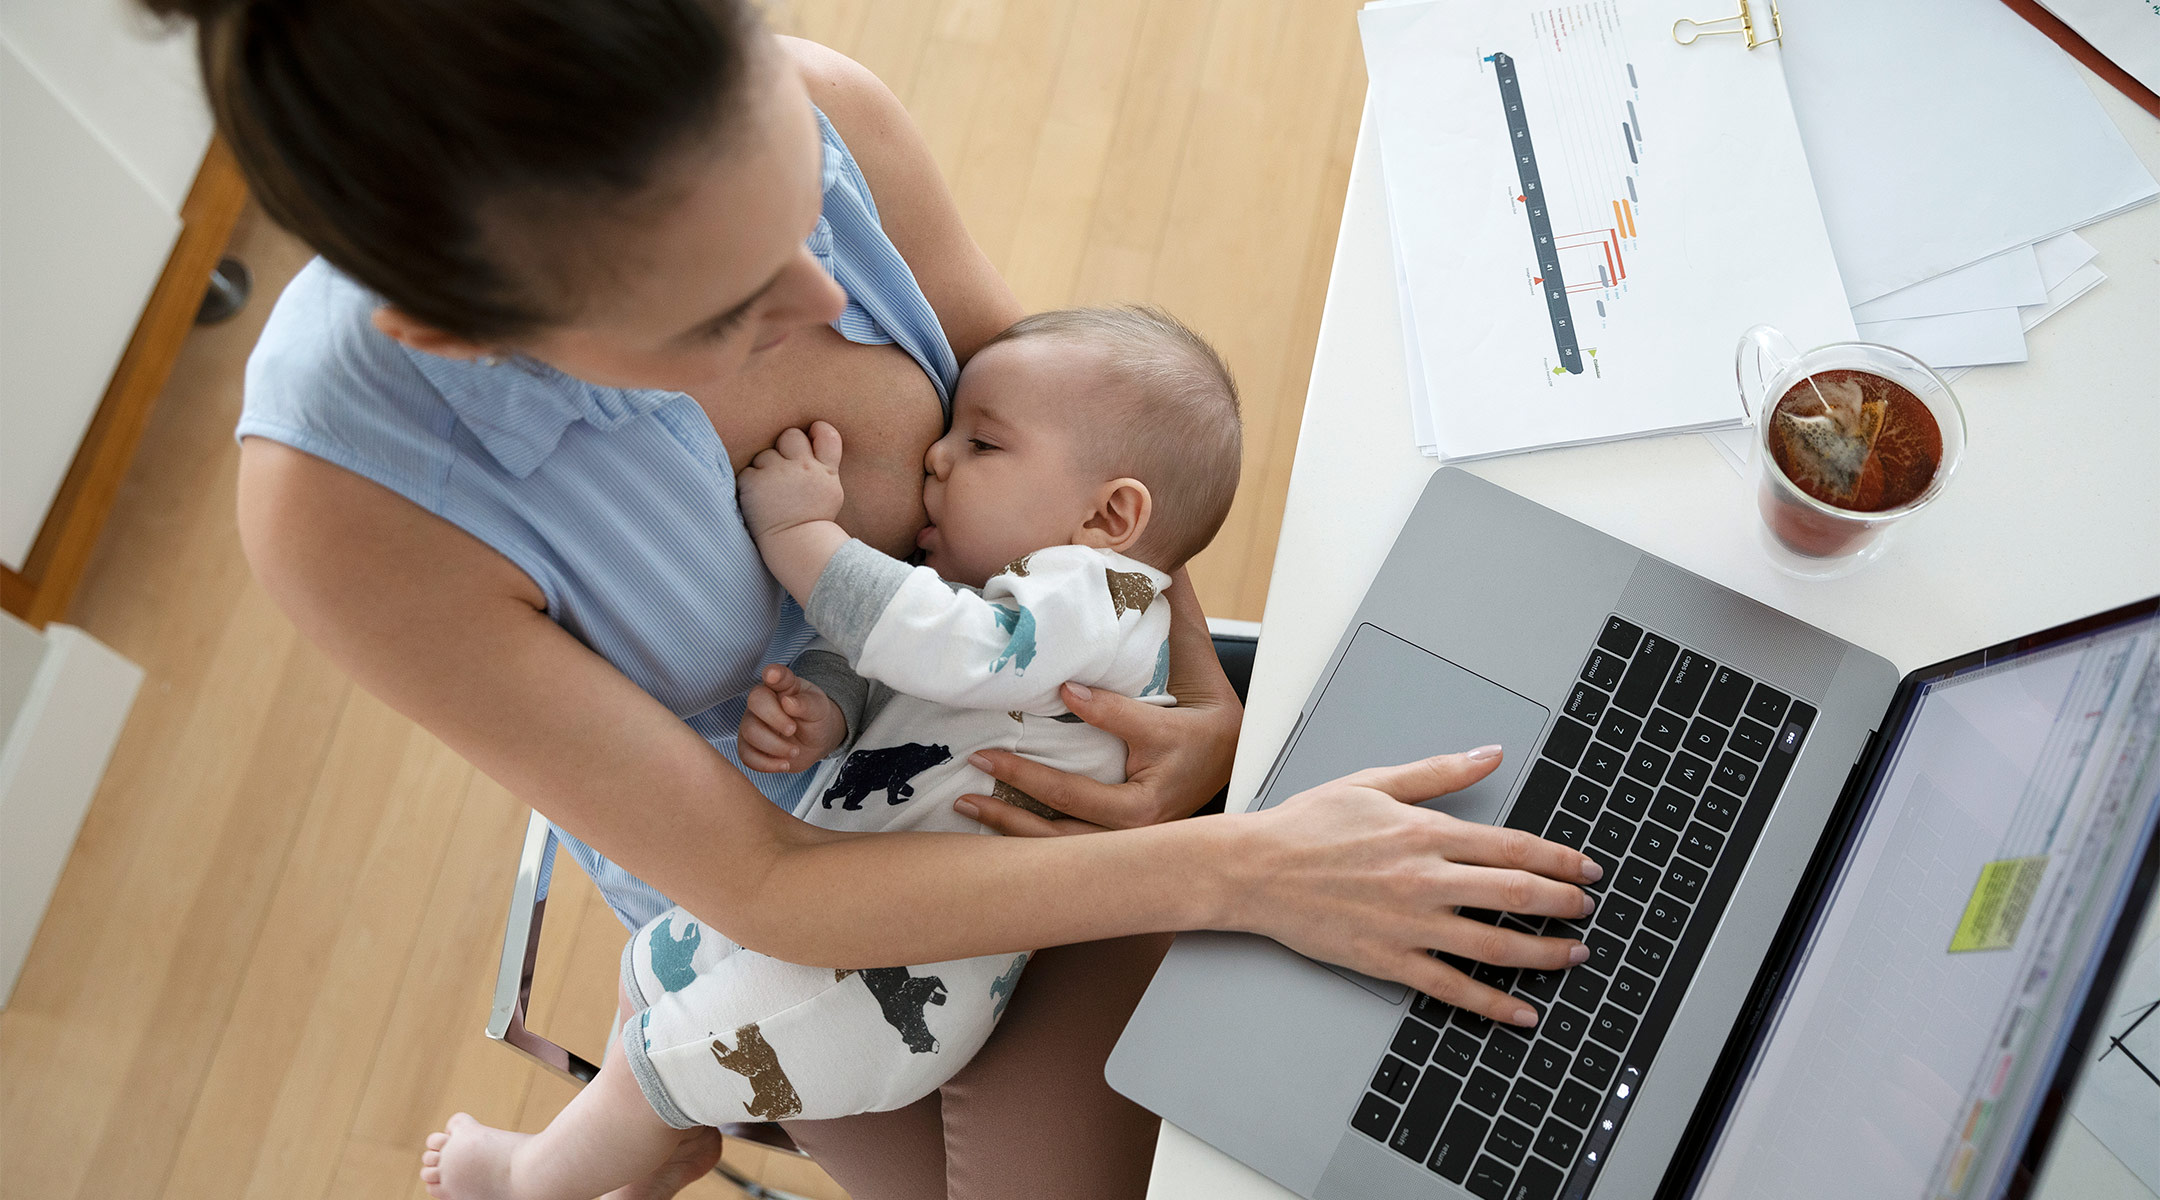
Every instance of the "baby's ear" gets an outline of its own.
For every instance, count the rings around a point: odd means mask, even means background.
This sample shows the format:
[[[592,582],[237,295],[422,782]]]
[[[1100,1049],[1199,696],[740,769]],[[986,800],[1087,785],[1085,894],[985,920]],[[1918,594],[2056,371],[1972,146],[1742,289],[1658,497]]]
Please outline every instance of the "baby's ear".
[[[1105,483],[1098,492],[1094,508],[1072,539],[1072,543],[1122,553],[1129,551],[1141,538],[1152,516],[1152,496],[1145,484],[1134,478],[1121,478]]]

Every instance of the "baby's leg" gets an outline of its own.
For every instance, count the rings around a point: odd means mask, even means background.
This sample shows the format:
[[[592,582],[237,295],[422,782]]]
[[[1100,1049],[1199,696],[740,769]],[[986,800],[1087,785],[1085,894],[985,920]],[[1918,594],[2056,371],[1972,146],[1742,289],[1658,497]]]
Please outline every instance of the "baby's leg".
[[[672,1129],[655,1114],[620,1056],[619,1037],[611,1037],[601,1071],[540,1134],[531,1135],[491,1128],[460,1112],[428,1140],[421,1176],[430,1195],[445,1200],[584,1200],[604,1193],[612,1200],[666,1200],[712,1169],[720,1155],[721,1139],[714,1129]],[[617,1014],[616,1029],[629,1015],[628,997],[621,997]]]

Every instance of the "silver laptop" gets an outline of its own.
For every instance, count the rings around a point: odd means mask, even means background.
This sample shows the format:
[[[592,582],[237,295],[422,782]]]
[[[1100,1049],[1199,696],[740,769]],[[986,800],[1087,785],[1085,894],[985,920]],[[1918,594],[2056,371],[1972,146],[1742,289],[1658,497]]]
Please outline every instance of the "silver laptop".
[[[1353,619],[1262,788],[1260,808],[1353,770],[1491,742],[1511,751],[1492,777],[1428,807],[1529,830],[1580,848],[1604,866],[1593,917],[1572,922],[1463,910],[1475,919],[1587,942],[1590,961],[1557,973],[1457,964],[1539,1009],[1536,1030],[1514,1030],[1246,934],[1181,935],[1106,1067],[1114,1088],[1307,1198],[1477,1197],[1493,1200],[1704,1195],[1988,1196],[2033,1157],[2038,1096],[2067,1086],[2065,1050],[2089,1023],[2129,935],[2119,915],[2152,868],[2160,705],[2160,604],[2151,601],[1900,678],[1889,662],[1456,469],[1437,472]]]

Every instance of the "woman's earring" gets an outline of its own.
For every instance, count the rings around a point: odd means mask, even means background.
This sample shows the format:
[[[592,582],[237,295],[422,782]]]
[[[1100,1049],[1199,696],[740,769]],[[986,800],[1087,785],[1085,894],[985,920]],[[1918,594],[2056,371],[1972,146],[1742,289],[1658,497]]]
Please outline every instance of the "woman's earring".
[[[501,365],[503,360],[501,356],[494,354],[481,354],[476,360],[479,365],[492,368]]]

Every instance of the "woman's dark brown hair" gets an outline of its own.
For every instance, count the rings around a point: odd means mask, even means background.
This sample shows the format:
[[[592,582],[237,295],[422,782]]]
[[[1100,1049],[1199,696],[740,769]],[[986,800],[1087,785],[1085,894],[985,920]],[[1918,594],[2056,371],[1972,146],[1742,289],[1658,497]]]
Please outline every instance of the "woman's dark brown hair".
[[[560,245],[548,255],[507,251],[545,244],[565,216],[616,211],[651,188],[672,157],[716,139],[744,94],[759,34],[758,16],[747,0],[140,0],[155,13],[197,21],[201,67],[217,122],[266,212],[343,271],[415,319],[474,341],[511,338],[575,315],[575,287],[564,278],[581,247]]]

